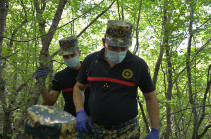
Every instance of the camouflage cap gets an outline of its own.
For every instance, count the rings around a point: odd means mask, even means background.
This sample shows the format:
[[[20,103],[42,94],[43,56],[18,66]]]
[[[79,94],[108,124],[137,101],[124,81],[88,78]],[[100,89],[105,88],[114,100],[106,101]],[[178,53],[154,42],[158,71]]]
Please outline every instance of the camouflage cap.
[[[130,47],[132,44],[132,24],[128,22],[115,20],[109,20],[107,24],[106,36],[105,40],[106,38],[106,43],[109,43],[107,44],[111,46],[122,47]]]
[[[37,105],[33,105],[27,109],[27,116],[24,122],[25,129],[24,133],[27,139],[44,139],[51,138],[49,139],[55,138],[53,139],[57,138],[60,139],[73,138],[73,137],[75,133],[76,122],[76,118],[69,113],[61,110],[61,109],[51,106]]]
[[[59,55],[61,56],[65,55],[74,54],[76,53],[78,48],[78,43],[77,38],[76,36],[72,36],[70,37],[64,38],[60,40],[59,41],[60,46],[62,51]]]

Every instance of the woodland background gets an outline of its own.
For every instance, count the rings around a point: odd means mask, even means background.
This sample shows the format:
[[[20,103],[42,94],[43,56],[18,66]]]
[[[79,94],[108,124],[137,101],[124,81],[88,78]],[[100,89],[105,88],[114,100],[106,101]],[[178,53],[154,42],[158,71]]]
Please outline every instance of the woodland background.
[[[133,45],[130,49],[131,52],[145,59],[151,70],[151,74],[153,81],[156,85],[156,93],[159,100],[160,114],[160,138],[171,139],[197,139],[201,138],[206,139],[211,138],[211,102],[210,98],[211,76],[211,49],[210,45],[211,37],[211,2],[208,0],[142,0],[84,0],[0,0],[0,107],[0,132],[3,138],[21,138],[24,131],[23,125],[27,108],[35,104],[42,104],[43,100],[40,96],[40,91],[44,83],[49,86],[54,73],[63,69],[65,66],[61,57],[57,55],[59,51],[59,39],[73,35],[77,35],[82,52],[81,61],[87,55],[102,48],[101,38],[104,37],[107,20],[123,20],[133,23]],[[149,132],[149,121],[142,93],[139,89],[139,115],[141,130],[141,139]],[[40,66],[44,67],[49,72],[47,76],[40,78],[36,81],[34,77],[37,70]],[[64,102],[61,94],[55,106],[63,109]]]

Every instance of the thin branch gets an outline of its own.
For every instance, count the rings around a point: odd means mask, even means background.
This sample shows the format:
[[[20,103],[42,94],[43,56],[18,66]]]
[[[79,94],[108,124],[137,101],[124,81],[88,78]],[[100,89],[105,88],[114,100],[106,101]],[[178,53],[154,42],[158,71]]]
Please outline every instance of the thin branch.
[[[177,49],[180,45],[186,38],[185,38],[188,33],[188,29],[187,29],[184,34],[183,38],[179,43],[176,48],[176,51]],[[200,28],[207,23],[210,19],[211,18],[208,19],[198,27],[195,29],[195,30]],[[193,32],[194,32],[194,31],[193,30]]]
[[[25,80],[25,76],[22,75],[24,75],[24,71],[17,66],[12,63],[7,59],[6,60],[9,64],[10,62],[10,66],[11,65],[16,69],[21,72],[23,73],[19,75],[23,76],[22,77],[22,80],[25,82],[29,82],[27,81],[32,79],[30,78],[34,77],[37,71],[34,72],[32,77],[26,79]]]
[[[187,47],[186,61],[187,73],[187,78],[188,88],[189,100],[192,105],[195,105],[195,100],[193,98],[192,84],[191,71],[191,66],[190,62],[191,54],[191,48],[192,44],[193,32],[192,33],[193,29],[193,13],[194,13],[193,9],[193,5],[194,4],[190,3],[189,13],[190,15],[188,31],[189,35]],[[196,113],[195,109],[193,109],[194,119],[196,118]],[[195,122],[197,120],[194,120],[194,124]],[[195,127],[194,125],[194,129],[195,131]]]
[[[205,22],[201,24],[198,28],[200,28],[208,22],[211,18],[210,16]]]
[[[75,18],[69,22],[68,22],[65,24],[61,26],[56,28],[53,30],[52,30],[45,34],[41,35],[37,37],[31,38],[33,39],[25,40],[15,40],[4,36],[3,38],[14,41],[19,42],[28,42],[42,37],[48,35],[48,34],[57,30],[71,23],[77,19],[78,19],[88,13],[92,10],[94,9],[101,4],[104,0],[101,1],[101,2],[92,8],[91,8],[87,11],[82,14],[76,18]]]
[[[21,0],[20,3],[21,1],[21,5],[23,8],[25,16],[25,20],[27,20],[27,16],[28,18],[27,13],[25,6],[24,7],[24,2]]]
[[[0,59],[7,59],[12,56],[16,54],[17,54],[18,51],[15,52],[9,55],[2,57],[4,56],[0,56]]]
[[[121,17],[119,8],[119,4],[118,0],[117,1],[117,6],[118,12],[119,20],[121,20]]]
[[[42,4],[44,5],[41,6],[41,10],[44,11],[46,7],[46,0],[42,0]]]
[[[162,44],[160,44],[160,52],[158,58],[156,62],[154,74],[153,79],[153,83],[156,85],[158,75],[160,68],[160,66],[162,62],[164,51],[164,45]]]
[[[27,84],[27,82],[24,83],[18,87],[18,89],[14,92],[20,92]],[[33,75],[33,77],[34,77],[34,76]]]
[[[202,102],[202,105],[205,105],[208,92],[209,92],[211,85],[211,79],[209,79],[210,75],[211,65],[209,65],[207,76],[207,85],[204,95]],[[205,113],[205,107],[202,108],[202,113],[199,120],[198,124],[198,128],[197,126],[198,129],[204,119]]]
[[[150,25],[157,35],[159,38],[160,36],[152,24],[147,14],[147,19]]]
[[[106,10],[102,11],[94,20],[81,31],[77,36],[77,38],[81,36],[83,32],[85,32],[88,27],[90,26],[100,17],[107,11],[109,10],[107,9],[110,9],[112,5],[113,5],[115,1],[113,1]]]
[[[13,39],[18,30],[22,28],[22,26],[26,24],[28,22],[27,19],[27,18],[23,21],[22,22],[19,26],[18,24],[17,28],[13,31],[12,35],[12,39]],[[13,40],[10,40],[9,47],[11,48],[13,44]]]
[[[61,52],[61,49],[58,50],[51,55],[49,59],[52,60],[54,56],[55,56]]]
[[[132,11],[137,11],[137,8],[136,7],[132,7],[132,8],[126,5],[123,6],[128,10],[129,9]]]
[[[211,107],[211,105],[204,105],[200,106],[197,106],[189,108],[182,109],[168,114],[164,114],[161,119],[163,119],[164,116],[169,115],[175,114],[186,110],[195,108],[204,107]]]
[[[209,128],[211,128],[211,124],[209,125],[207,125],[201,134],[196,137],[199,138],[203,137],[205,133],[206,133]]]
[[[142,106],[141,102],[138,101],[139,106],[141,110],[142,115],[146,128],[148,134],[150,130],[149,131],[149,126],[146,116],[144,112],[143,105]],[[140,99],[137,95],[137,100],[141,100]]]
[[[190,62],[189,64],[190,66],[193,61],[194,61],[196,57],[199,53],[201,51],[210,43],[211,39],[211,37],[200,49],[196,51],[194,56]],[[178,78],[179,78],[180,74],[181,74],[186,70],[187,66],[179,72],[173,83],[173,85]]]
[[[195,58],[197,54],[201,51],[210,43],[211,39],[211,37],[200,49],[195,52],[195,56],[194,57],[191,61],[192,62]]]
[[[124,20],[124,9],[123,11],[124,8],[122,4],[121,6],[122,18],[123,22]]]
[[[38,0],[34,0],[34,4],[37,12],[40,14],[42,14],[43,11],[40,9]]]
[[[17,90],[14,92],[20,92],[27,84],[27,82],[29,80],[31,80],[36,76],[34,75],[38,72],[36,70],[26,82],[25,82],[19,86]],[[55,60],[51,60],[51,61],[55,61],[61,64],[61,63]],[[55,55],[56,55],[56,54],[55,53]]]
[[[65,62],[60,62],[56,60],[51,60],[51,62],[56,62],[60,64],[61,65],[65,64],[63,63]],[[56,71],[57,71],[57,70],[56,69]]]
[[[137,51],[138,51],[139,47],[139,27],[140,15],[142,3],[142,0],[141,0],[139,6],[138,18],[137,22],[136,31],[136,45],[133,52],[135,55]]]
[[[49,52],[47,52],[50,45],[51,41],[53,38],[55,32],[53,31],[51,31],[57,29],[59,22],[61,19],[62,14],[64,10],[64,8],[67,2],[67,0],[60,0],[55,14],[53,18],[52,23],[48,32],[51,32],[49,33],[48,34],[48,35],[44,37],[41,37],[42,45],[43,46],[41,52],[39,52],[44,54],[45,52],[46,54]],[[44,21],[43,19],[44,22],[42,23],[42,22],[43,21],[39,22],[41,30],[40,29],[41,34],[43,32],[45,32],[45,24],[44,25],[43,23],[45,23],[45,19]]]
[[[11,108],[10,107],[9,112],[12,112],[20,108],[20,106],[19,106],[15,108]]]

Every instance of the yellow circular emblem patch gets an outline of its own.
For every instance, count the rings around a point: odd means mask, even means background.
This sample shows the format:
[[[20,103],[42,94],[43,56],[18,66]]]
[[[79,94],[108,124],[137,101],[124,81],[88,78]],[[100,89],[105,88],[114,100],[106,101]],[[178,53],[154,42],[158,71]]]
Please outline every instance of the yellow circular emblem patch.
[[[133,72],[129,69],[124,69],[122,72],[122,76],[126,79],[130,79],[133,75]]]

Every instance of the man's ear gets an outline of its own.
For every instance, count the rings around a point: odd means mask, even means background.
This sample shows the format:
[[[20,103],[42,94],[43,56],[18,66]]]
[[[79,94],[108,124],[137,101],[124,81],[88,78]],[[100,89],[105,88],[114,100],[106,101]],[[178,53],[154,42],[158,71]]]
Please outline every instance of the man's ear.
[[[102,42],[104,47],[105,47],[105,38],[102,38]]]

